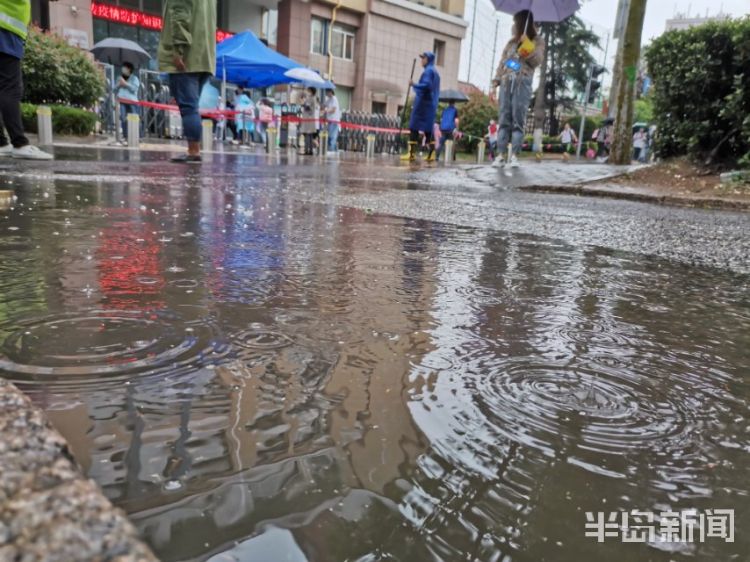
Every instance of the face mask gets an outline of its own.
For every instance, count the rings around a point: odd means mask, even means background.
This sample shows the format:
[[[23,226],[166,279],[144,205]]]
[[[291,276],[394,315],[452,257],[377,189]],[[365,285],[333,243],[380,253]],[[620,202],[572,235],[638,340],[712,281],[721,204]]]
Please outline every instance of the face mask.
[[[122,69],[122,76],[125,77],[129,77],[131,73],[129,69],[130,68],[124,67]]]

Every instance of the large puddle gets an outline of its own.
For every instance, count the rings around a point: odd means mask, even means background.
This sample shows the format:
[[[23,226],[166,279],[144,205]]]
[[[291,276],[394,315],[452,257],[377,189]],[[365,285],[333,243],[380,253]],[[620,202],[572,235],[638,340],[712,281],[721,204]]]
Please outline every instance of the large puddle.
[[[230,180],[188,173],[175,181],[154,168],[152,177],[105,185],[89,179],[20,177],[19,200],[14,211],[0,211],[0,373],[27,391],[69,441],[78,461],[112,501],[126,511],[162,560],[339,561],[741,560],[750,552],[750,538],[742,532],[750,518],[750,294],[747,277],[540,239],[394,218],[296,201],[287,185],[270,175],[259,185],[247,176]],[[734,509],[737,530],[733,543],[717,538],[690,544],[655,539],[638,545],[585,537],[586,512],[674,511]]]

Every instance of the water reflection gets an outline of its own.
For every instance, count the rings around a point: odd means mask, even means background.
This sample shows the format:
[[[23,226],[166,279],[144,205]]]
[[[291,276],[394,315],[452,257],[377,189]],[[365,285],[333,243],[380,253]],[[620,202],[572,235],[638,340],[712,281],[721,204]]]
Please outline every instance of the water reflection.
[[[281,560],[284,553],[294,560],[578,560],[622,557],[623,545],[584,540],[584,511],[735,508],[738,522],[750,516],[748,496],[750,320],[747,278],[588,248],[573,248],[554,242],[373,215],[327,205],[304,205],[293,198],[294,178],[280,178],[258,162],[258,177],[231,176],[217,161],[214,175],[181,169],[178,179],[146,161],[137,180],[103,188],[95,183],[24,178],[17,208],[0,217],[0,373],[23,385],[68,438],[79,461],[113,501],[125,509],[164,560]],[[736,544],[713,542],[676,551],[667,544],[626,546],[628,559],[726,559],[750,551],[749,540],[738,533]],[[333,169],[322,168],[306,188],[327,192]]]

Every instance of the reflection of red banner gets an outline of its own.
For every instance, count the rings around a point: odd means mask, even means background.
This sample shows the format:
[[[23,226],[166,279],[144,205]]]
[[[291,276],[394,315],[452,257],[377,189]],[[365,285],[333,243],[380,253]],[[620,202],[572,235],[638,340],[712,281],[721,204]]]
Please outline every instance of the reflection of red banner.
[[[141,27],[145,29],[160,31],[163,26],[162,18],[158,15],[154,15],[122,7],[92,2],[91,7],[92,16],[117,23]],[[217,29],[216,36],[217,43],[233,35],[228,32]]]

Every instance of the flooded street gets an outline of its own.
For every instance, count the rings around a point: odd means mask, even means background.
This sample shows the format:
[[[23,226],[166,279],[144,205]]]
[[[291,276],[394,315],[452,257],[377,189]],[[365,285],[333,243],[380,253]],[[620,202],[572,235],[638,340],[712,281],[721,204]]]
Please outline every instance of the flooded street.
[[[674,261],[604,243],[581,244],[547,233],[548,219],[527,209],[548,204],[572,226],[597,214],[571,197],[517,194],[529,207],[521,214],[538,223],[538,237],[509,221],[507,229],[471,226],[456,220],[429,221],[403,212],[339,205],[337,197],[400,202],[405,197],[438,198],[460,187],[450,175],[443,186],[399,169],[338,162],[315,166],[256,158],[218,158],[200,168],[179,167],[154,158],[133,162],[111,150],[112,154],[74,153],[50,167],[0,169],[0,183],[15,189],[19,199],[12,210],[0,210],[0,373],[28,393],[70,443],[76,459],[115,504],[125,510],[155,553],[164,561],[417,561],[747,560],[750,543],[750,419],[750,289],[746,258],[728,257],[725,268],[691,265],[688,253]],[[733,541],[624,543],[585,537],[586,512],[675,511],[733,509],[737,531]],[[683,224],[746,243],[750,216],[674,209]],[[655,238],[678,230],[642,231],[638,223],[670,212],[610,201],[600,208],[619,217],[598,227],[603,233],[630,230]],[[492,200],[498,196],[473,183],[464,190]]]

